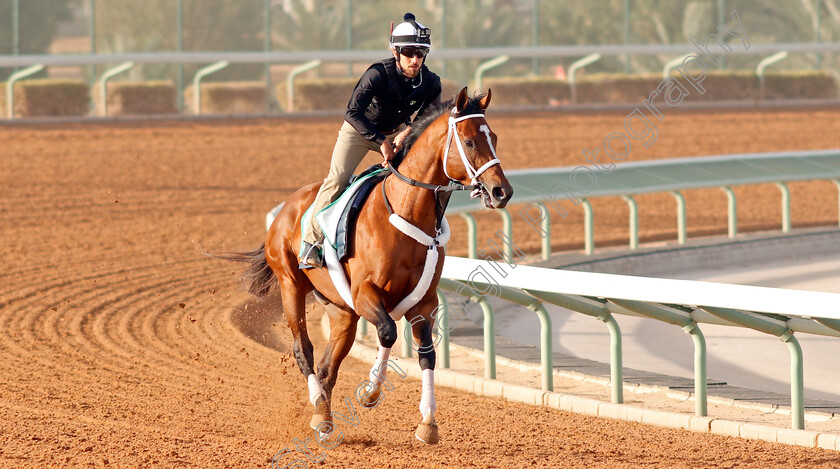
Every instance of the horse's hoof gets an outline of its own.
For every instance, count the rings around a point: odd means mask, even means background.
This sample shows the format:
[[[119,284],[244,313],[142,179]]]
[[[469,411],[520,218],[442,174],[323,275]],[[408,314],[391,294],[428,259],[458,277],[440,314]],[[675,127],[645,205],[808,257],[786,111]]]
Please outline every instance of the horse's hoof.
[[[334,423],[321,414],[314,414],[310,421],[310,426],[313,430],[317,430],[320,424],[321,427],[319,431],[320,431],[322,437],[331,433],[334,428]],[[322,425],[325,421],[329,424]]]
[[[381,392],[381,388],[377,387],[375,390],[368,394],[366,394],[361,403],[365,408],[374,408],[379,404]]]
[[[439,443],[439,434],[437,424],[432,424],[423,423],[419,424],[415,433],[416,438],[421,441],[427,444],[433,445]]]
[[[322,422],[326,421],[325,416],[320,414],[314,414],[311,419],[310,424],[310,426],[313,430],[317,428]]]

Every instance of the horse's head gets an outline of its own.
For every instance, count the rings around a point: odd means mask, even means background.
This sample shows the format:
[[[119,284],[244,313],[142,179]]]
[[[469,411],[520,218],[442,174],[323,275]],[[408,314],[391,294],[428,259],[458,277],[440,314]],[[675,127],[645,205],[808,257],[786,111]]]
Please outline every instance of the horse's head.
[[[484,95],[474,98],[469,98],[465,86],[455,100],[455,106],[450,114],[447,147],[444,154],[444,167],[447,177],[463,184],[477,186],[472,196],[480,196],[485,206],[493,209],[505,207],[513,193],[513,189],[503,172],[496,154],[497,136],[490,128],[483,114],[490,102],[491,96],[490,90]],[[451,148],[451,140],[455,141],[455,148]]]

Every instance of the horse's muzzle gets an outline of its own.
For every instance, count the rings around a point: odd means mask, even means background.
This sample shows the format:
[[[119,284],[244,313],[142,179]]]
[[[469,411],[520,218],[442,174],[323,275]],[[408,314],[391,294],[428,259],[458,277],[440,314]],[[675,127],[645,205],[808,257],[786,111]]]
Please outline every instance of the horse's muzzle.
[[[503,184],[494,186],[488,190],[490,200],[492,208],[496,209],[505,207],[513,194],[513,188],[508,184]]]

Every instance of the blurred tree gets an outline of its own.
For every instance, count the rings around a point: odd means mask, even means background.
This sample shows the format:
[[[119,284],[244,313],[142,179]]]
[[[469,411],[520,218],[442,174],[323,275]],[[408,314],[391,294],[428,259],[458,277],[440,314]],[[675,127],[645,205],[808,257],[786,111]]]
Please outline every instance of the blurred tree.
[[[97,40],[97,50],[104,53],[175,51],[177,47],[176,0],[97,0],[96,18]],[[263,22],[264,0],[183,0],[183,51],[261,51],[263,47]],[[263,65],[233,65],[209,79],[223,80],[240,79],[257,79],[263,73]],[[175,65],[135,67],[132,72],[136,78],[168,78],[174,76]],[[201,65],[188,65],[184,67],[186,77],[192,76]]]

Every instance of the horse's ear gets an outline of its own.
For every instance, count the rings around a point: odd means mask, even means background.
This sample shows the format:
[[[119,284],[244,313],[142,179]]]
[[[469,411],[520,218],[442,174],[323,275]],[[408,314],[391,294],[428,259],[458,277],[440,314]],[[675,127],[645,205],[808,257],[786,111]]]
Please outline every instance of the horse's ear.
[[[486,94],[483,98],[479,100],[479,108],[482,110],[486,110],[487,106],[488,107],[491,100],[491,91],[489,88]]]
[[[468,101],[467,87],[465,86],[459,93],[456,99],[456,111],[461,112],[464,108]]]

